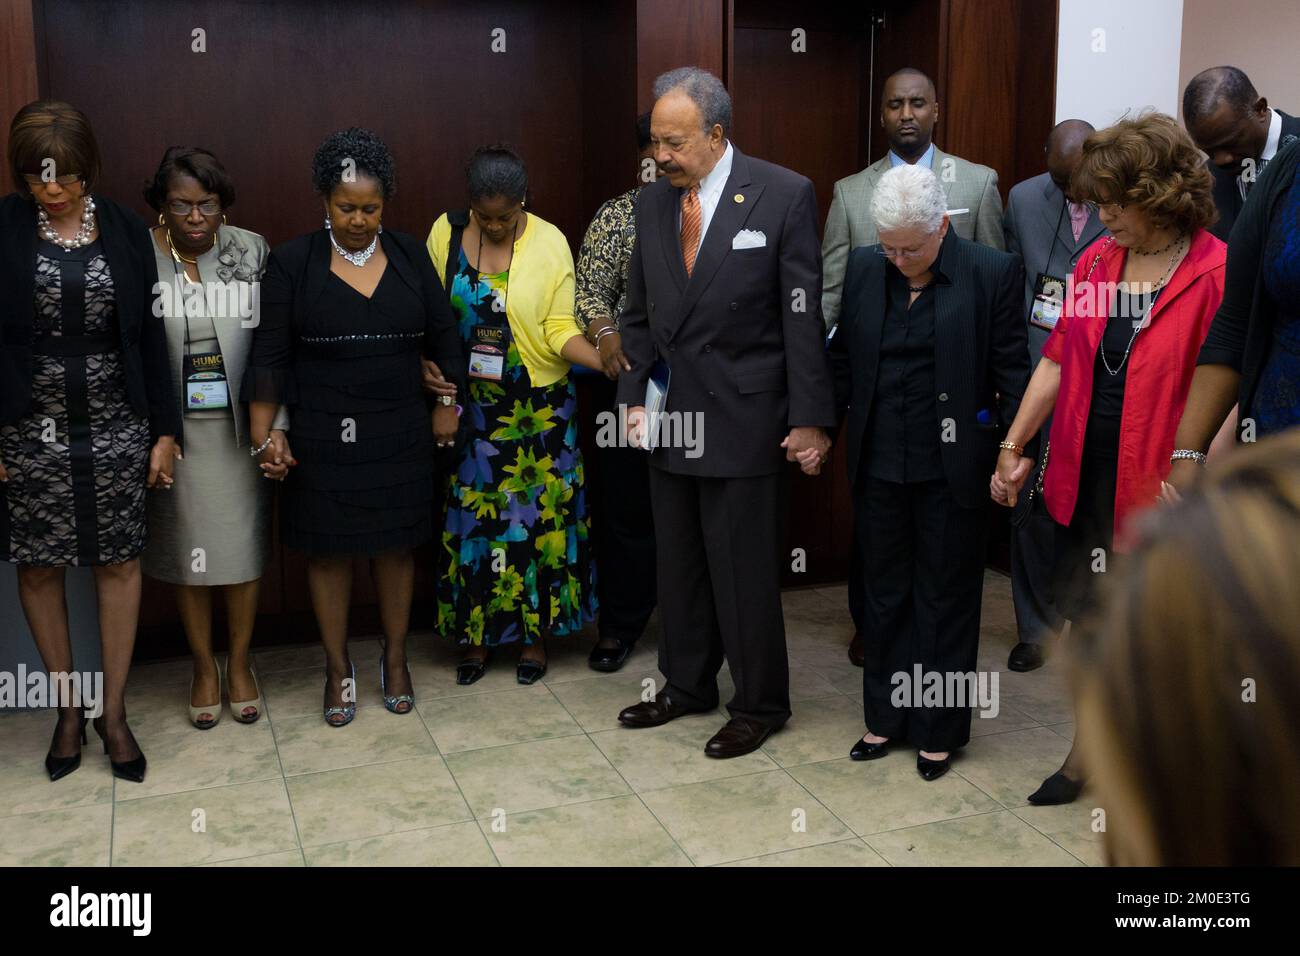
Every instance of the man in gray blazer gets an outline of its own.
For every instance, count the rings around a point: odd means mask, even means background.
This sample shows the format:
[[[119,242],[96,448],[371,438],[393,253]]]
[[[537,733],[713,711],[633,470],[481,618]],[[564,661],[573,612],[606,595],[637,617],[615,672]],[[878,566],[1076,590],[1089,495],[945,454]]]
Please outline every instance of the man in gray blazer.
[[[1048,171],[1014,186],[1009,194],[1004,224],[1007,251],[1021,256],[1025,269],[1024,313],[1027,323],[1031,366],[1035,367],[1060,310],[1066,282],[1086,248],[1107,233],[1094,210],[1066,199],[1070,178],[1081,158],[1083,144],[1094,128],[1085,121],[1071,119],[1058,124],[1049,135],[1045,149]],[[1043,664],[1042,645],[1049,635],[1059,635],[1064,623],[1049,597],[1054,548],[1055,524],[1048,515],[1030,513],[1021,524],[1013,524],[1011,539],[1012,588],[1019,642],[1010,654],[1008,667],[1017,671],[1032,671]],[[1022,507],[1029,507],[1029,496],[1021,496]],[[1039,434],[1048,434],[1050,421]]]
[[[935,87],[928,75],[908,66],[889,76],[883,86],[880,117],[891,148],[880,160],[835,184],[822,244],[823,274],[822,310],[827,330],[837,325],[846,268],[851,249],[879,242],[868,210],[879,177],[895,165],[918,164],[931,168],[939,179],[947,199],[950,224],[958,236],[1003,251],[1002,210],[996,171],[943,152],[934,146],[932,136],[939,112]],[[849,604],[856,631],[848,651],[851,662],[863,666],[863,593],[859,584],[863,558],[855,538],[851,549]]]

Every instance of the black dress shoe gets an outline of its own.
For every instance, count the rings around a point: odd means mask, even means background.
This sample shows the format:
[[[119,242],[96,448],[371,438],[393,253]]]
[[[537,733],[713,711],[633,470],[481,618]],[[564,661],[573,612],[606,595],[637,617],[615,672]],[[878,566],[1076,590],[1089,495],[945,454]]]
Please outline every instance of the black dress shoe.
[[[705,745],[705,756],[724,759],[742,756],[758,749],[769,736],[779,728],[745,718],[732,717]]]
[[[45,757],[45,766],[51,782],[56,781],[78,769],[81,763],[81,752],[80,747],[76,754],[68,756],[56,756],[53,752],[53,744]],[[87,719],[82,717],[80,729],[81,743],[85,744],[87,740],[86,729]]]
[[[141,750],[135,758],[125,761],[113,761],[110,755],[110,764],[113,776],[138,783],[144,781],[147,765],[146,759]],[[105,754],[110,754],[109,745],[106,734],[100,722],[102,718],[98,718],[92,723],[97,733],[101,738]],[[132,741],[138,752],[140,747],[128,728]]]
[[[522,660],[517,664],[517,683],[524,685],[531,685],[544,676],[547,670],[547,665],[546,661]]]
[[[863,667],[865,660],[863,636],[859,633],[855,633],[848,648],[848,655],[852,664],[859,667]]]
[[[1043,666],[1044,658],[1042,647],[1037,644],[1020,642],[1011,650],[1008,661],[1008,668],[1013,671],[1022,672],[1032,671]]]
[[[598,643],[590,653],[588,663],[592,669],[603,672],[616,672],[624,665],[632,650],[632,645],[620,643],[617,647],[601,647]]]
[[[679,717],[694,713],[703,713],[711,711],[714,707],[702,708],[692,708],[678,702],[665,692],[660,692],[652,701],[639,703],[624,709],[618,716],[619,721],[628,727],[641,728],[659,726]]]
[[[1083,787],[1083,781],[1075,781],[1058,771],[1046,779],[1037,791],[1027,797],[1028,802],[1034,805],[1058,805],[1072,803],[1077,798]]]
[[[950,758],[939,760],[931,760],[918,754],[917,761],[917,771],[922,778],[928,781],[932,781],[944,775],[950,768]]]
[[[888,739],[878,743],[871,743],[859,738],[850,751],[851,759],[861,761],[881,758],[887,754],[892,740]]]
[[[482,677],[492,656],[490,651],[483,659],[467,658],[456,666],[457,685],[469,685],[474,683]]]

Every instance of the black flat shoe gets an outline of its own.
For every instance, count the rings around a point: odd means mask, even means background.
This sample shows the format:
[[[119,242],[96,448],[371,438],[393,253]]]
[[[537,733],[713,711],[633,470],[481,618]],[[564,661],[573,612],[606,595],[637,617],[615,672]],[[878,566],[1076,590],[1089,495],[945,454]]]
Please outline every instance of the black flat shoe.
[[[622,667],[629,657],[632,650],[632,645],[621,645],[611,648],[602,647],[597,644],[590,653],[588,663],[593,670],[604,672],[616,672]]]
[[[1035,805],[1059,805],[1072,803],[1077,798],[1083,787],[1083,781],[1075,781],[1058,771],[1046,779],[1039,788],[1027,798],[1029,803]]]
[[[922,778],[928,781],[932,781],[944,775],[950,768],[950,758],[939,760],[931,760],[918,754],[917,761],[917,771]]]
[[[56,756],[53,752],[53,744],[45,757],[45,766],[51,782],[57,781],[78,769],[81,763],[81,752],[79,748],[76,754],[68,756]],[[87,718],[81,718],[80,735],[82,744],[87,743],[87,736],[86,732]]]
[[[859,738],[850,751],[850,758],[856,761],[871,760],[881,758],[888,753],[892,739],[877,743],[871,743]]]
[[[547,663],[528,660],[521,660],[517,666],[517,682],[522,685],[532,685],[547,673]]]
[[[456,666],[457,685],[471,685],[480,679],[484,674],[491,657],[490,653],[482,659],[473,658],[464,660]]]
[[[146,772],[147,762],[145,757],[141,751],[138,756],[130,760],[120,762],[112,760],[110,755],[110,765],[114,776],[126,780],[139,783],[143,781]],[[103,743],[104,754],[109,754],[109,744],[100,723],[100,717],[94,721],[94,726]],[[140,747],[128,728],[128,732],[138,751]]]
[[[1027,672],[1035,670],[1043,666],[1044,656],[1041,645],[1024,642],[1020,642],[1011,650],[1008,661],[1008,668],[1013,671],[1020,672]]]

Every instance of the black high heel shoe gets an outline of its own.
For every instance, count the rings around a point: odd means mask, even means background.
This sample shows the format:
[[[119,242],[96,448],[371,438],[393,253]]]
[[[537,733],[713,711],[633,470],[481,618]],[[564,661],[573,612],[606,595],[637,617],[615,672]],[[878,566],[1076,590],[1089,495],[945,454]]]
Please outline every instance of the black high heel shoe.
[[[1083,788],[1084,782],[1071,779],[1062,772],[1058,771],[1046,779],[1038,789],[1027,798],[1029,803],[1035,805],[1060,805],[1074,802]]]
[[[886,756],[892,743],[892,738],[887,738],[880,742],[872,743],[860,738],[852,747],[850,753],[850,759],[857,761],[862,761],[882,758]]]
[[[53,741],[51,747],[47,754],[45,760],[45,767],[52,783],[56,781],[78,769],[81,762],[81,751],[79,747],[76,754],[69,756],[55,756]],[[86,727],[88,719],[83,717],[80,722],[80,736],[82,745],[87,743]],[[56,723],[55,737],[58,733],[58,727]]]
[[[121,762],[113,761],[110,755],[110,764],[114,776],[137,783],[143,781],[146,771],[147,761],[141,750],[138,756],[130,760]],[[97,734],[103,743],[104,754],[109,754],[109,744],[100,718],[95,719],[92,723]],[[128,726],[128,733],[137,750],[141,749],[138,744]]]
[[[457,685],[470,685],[476,682],[483,676],[492,657],[492,652],[490,648],[483,658],[466,658],[456,666]]]

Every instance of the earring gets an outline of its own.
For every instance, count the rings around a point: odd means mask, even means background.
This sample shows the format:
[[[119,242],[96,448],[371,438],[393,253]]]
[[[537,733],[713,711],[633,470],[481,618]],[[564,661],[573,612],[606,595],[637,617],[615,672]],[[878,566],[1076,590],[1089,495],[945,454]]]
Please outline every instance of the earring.
[[[228,221],[227,217],[225,213],[223,213],[222,216],[222,221],[223,225],[228,225]]]
[[[378,229],[378,234],[382,234],[383,232],[383,228],[382,223],[380,223]]]
[[[324,221],[324,226],[327,231],[331,231],[332,229],[330,218],[327,215]]]
[[[165,225],[164,215],[160,211],[158,218],[158,224],[161,226]]]

